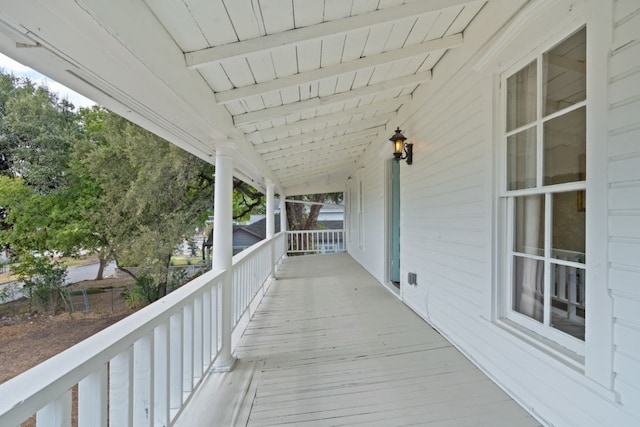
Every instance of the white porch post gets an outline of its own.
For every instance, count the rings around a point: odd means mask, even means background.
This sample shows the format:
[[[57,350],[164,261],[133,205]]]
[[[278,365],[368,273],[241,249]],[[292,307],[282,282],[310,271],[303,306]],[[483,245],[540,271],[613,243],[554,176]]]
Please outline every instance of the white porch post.
[[[275,204],[274,193],[274,185],[271,181],[267,181],[266,184],[266,238],[269,239],[273,238],[275,233],[275,221],[274,214],[275,210],[274,208]]]
[[[273,182],[267,179],[266,184],[266,239],[271,241],[269,244],[269,265],[270,271],[269,278],[272,279],[275,277],[275,247],[273,239],[275,232],[275,219],[274,215],[275,211],[274,186]]]
[[[287,221],[286,204],[285,199],[286,201],[286,196],[281,193],[280,196],[280,228],[281,232],[286,232],[284,237],[285,241],[284,257],[288,256],[287,255],[289,238],[286,233],[287,229]]]
[[[222,287],[221,322],[221,349],[213,368],[214,372],[227,372],[231,370],[235,362],[235,358],[231,355],[231,337],[233,326],[233,313],[232,286],[233,282],[232,261],[232,233],[233,227],[232,222],[233,160],[231,147],[216,147],[214,216],[213,249],[212,270],[225,270]]]
[[[286,198],[284,194],[280,194],[280,227],[281,231],[286,231],[287,229],[287,224],[286,209],[285,200]]]

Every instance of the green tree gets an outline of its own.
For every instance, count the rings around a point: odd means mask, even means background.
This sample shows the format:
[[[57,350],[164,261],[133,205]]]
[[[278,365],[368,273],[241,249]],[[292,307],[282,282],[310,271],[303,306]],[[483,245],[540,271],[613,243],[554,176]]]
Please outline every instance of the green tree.
[[[178,243],[202,223],[211,205],[212,189],[210,182],[213,170],[211,165],[189,154],[151,133],[106,110],[94,110],[92,114],[84,114],[84,124],[87,128],[89,138],[76,149],[86,174],[96,181],[100,188],[97,202],[85,213],[94,221],[95,231],[119,267],[137,279],[144,274],[154,279],[160,297],[165,294],[171,257]],[[137,266],[142,274],[126,268],[130,266]]]
[[[13,178],[15,182],[4,181],[0,204],[0,240],[17,252],[55,250],[70,252],[79,247],[77,243],[78,237],[74,231],[77,227],[68,227],[74,215],[75,195],[68,191],[71,175],[68,169],[69,150],[73,142],[79,135],[73,105],[64,100],[60,101],[57,96],[45,87],[39,87],[27,79],[18,79],[11,75],[0,73],[0,176]]]
[[[13,95],[6,99],[2,120],[2,142],[8,167],[14,175],[19,175],[31,186],[44,195],[66,185],[66,172],[68,168],[69,151],[73,141],[79,136],[72,104],[60,100],[45,87],[35,86],[28,80],[18,81],[13,90]]]

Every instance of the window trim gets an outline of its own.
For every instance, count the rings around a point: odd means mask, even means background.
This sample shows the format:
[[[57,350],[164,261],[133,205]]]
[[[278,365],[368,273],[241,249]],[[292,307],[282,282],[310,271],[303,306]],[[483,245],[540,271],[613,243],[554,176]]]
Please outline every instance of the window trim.
[[[497,88],[496,137],[498,144],[498,175],[495,183],[497,187],[496,192],[497,220],[499,238],[497,263],[497,307],[495,319],[508,328],[513,328],[517,325],[518,335],[526,334],[546,347],[558,349],[564,348],[570,350],[570,359],[584,363],[587,352],[588,322],[585,326],[585,341],[581,340],[537,321],[512,309],[513,285],[513,257],[517,254],[512,247],[514,222],[511,214],[515,197],[530,195],[542,195],[545,199],[545,217],[551,209],[546,206],[553,193],[569,191],[586,190],[589,194],[589,172],[587,180],[543,186],[543,160],[544,152],[542,132],[536,132],[536,188],[507,190],[507,138],[529,128],[543,127],[546,122],[582,108],[586,108],[587,118],[594,99],[589,87],[592,59],[589,47],[590,35],[590,27],[586,20],[582,19],[554,34],[539,44],[536,48],[507,67],[501,68],[496,77]],[[545,116],[542,110],[543,102],[542,79],[543,55],[584,27],[589,27],[587,31],[587,99]],[[535,60],[536,62],[536,117],[535,121],[507,131],[507,96],[506,83],[508,78],[514,75]],[[591,291],[589,271],[592,263],[584,263],[587,296]],[[550,285],[546,271],[545,274],[545,307],[550,296]],[[545,245],[549,245],[551,229],[545,226]],[[590,136],[587,131],[586,144],[587,160],[590,156]],[[587,249],[590,245],[589,231],[584,238]],[[545,256],[527,256],[534,259],[546,260]],[[591,226],[588,220],[585,225],[588,231]],[[591,316],[591,306],[588,310],[587,319]],[[545,218],[545,225],[550,222]],[[551,313],[545,312],[545,317]]]
[[[490,268],[492,291],[486,293],[484,317],[514,339],[514,344],[524,349],[536,350],[538,357],[550,357],[550,362],[558,361],[567,366],[572,366],[578,375],[575,380],[586,379],[582,384],[612,402],[616,401],[613,386],[614,375],[613,364],[614,349],[613,330],[614,326],[613,301],[609,287],[608,196],[608,108],[610,54],[613,44],[613,0],[586,0],[584,6],[580,3],[568,10],[562,8],[561,2],[547,1],[536,2],[525,7],[522,12],[478,61],[474,67],[475,71],[486,72],[491,83],[486,86],[486,98],[492,102],[492,108],[486,110],[487,122],[486,133],[494,145],[493,154],[488,162],[493,172],[490,186],[493,197],[488,207],[492,212],[489,238],[492,242],[493,261]],[[580,357],[559,346],[520,328],[505,320],[503,307],[505,274],[504,237],[505,205],[500,203],[500,184],[506,175],[503,170],[501,138],[503,134],[500,75],[508,67],[527,64],[521,53],[546,49],[547,39],[561,40],[586,24],[587,28],[587,70],[587,171],[587,191],[590,195],[586,201],[587,216],[586,257],[595,261],[587,274],[587,304],[589,315],[586,320],[585,357]],[[550,26],[535,26],[532,22],[543,18]]]

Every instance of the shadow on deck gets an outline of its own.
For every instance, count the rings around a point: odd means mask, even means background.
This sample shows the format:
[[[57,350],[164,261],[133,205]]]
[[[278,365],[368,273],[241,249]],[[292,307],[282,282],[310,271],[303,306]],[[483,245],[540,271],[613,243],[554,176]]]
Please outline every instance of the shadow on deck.
[[[535,426],[540,424],[510,398],[447,341],[378,283],[346,254],[288,258],[279,271],[277,281],[272,285],[236,347],[234,354],[239,360],[232,373],[209,375],[178,420],[176,426],[234,425],[249,426],[293,425],[334,426],[348,425],[385,426],[427,425],[432,426]]]

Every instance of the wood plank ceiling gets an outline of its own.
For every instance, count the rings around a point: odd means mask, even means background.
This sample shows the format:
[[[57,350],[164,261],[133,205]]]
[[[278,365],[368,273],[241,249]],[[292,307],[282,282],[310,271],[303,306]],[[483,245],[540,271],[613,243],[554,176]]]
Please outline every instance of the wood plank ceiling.
[[[236,150],[236,175],[263,189],[267,178],[288,195],[310,192],[340,191],[367,149],[391,157],[389,137],[421,100],[414,97],[415,90],[433,78],[445,79],[449,76],[437,74],[438,62],[453,49],[465,43],[463,33],[487,2],[481,0],[112,0],[27,0],[3,3],[0,13],[0,50],[5,53],[144,126],[209,162],[220,144],[231,144]]]
[[[412,102],[412,94],[420,84],[428,83],[439,60],[450,50],[463,44],[463,31],[481,9],[486,1],[421,0],[145,0],[146,4],[184,54],[186,67],[200,74],[214,93],[216,102],[225,107],[233,119],[233,123],[272,171],[279,187],[283,189],[334,175],[346,178],[368,147],[387,140],[398,123],[398,111]]]

